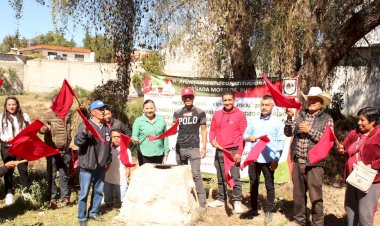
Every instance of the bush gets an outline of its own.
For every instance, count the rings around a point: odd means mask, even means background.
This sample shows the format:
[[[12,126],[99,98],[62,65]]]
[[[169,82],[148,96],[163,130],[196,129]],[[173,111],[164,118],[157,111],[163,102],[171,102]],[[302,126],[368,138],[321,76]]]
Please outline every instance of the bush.
[[[77,86],[76,85],[73,89],[73,90],[75,94],[78,99],[85,98],[89,95],[89,91],[88,91],[85,89],[81,87]],[[53,89],[50,93],[49,96],[50,100],[51,99],[56,95],[58,94],[61,88],[61,87]]]
[[[334,121],[336,121],[340,119],[342,119],[345,117],[341,114],[341,110],[343,109],[344,102],[343,95],[341,92],[337,92],[339,93],[334,93],[332,97],[332,101],[330,105],[326,108],[326,111],[329,115],[330,114]]]
[[[128,117],[129,121],[131,124],[132,125],[136,118],[142,115],[143,107],[143,102],[144,102],[143,98],[137,98],[132,100],[127,103],[126,114]]]
[[[49,194],[50,192],[48,188],[48,184],[45,178],[42,178],[38,180],[33,180],[31,185],[30,188],[33,198],[32,203],[37,206],[42,206],[45,202],[49,200]]]
[[[143,87],[144,86],[144,82],[146,74],[147,73],[141,73],[134,75],[132,78],[132,83],[134,87],[138,89]]]

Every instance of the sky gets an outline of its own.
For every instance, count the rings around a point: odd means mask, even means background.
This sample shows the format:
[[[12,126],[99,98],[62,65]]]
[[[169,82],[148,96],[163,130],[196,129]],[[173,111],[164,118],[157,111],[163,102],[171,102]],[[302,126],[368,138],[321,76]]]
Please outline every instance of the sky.
[[[9,4],[8,0],[0,0],[0,42],[2,42],[3,38],[8,35],[14,35],[18,27],[20,36],[30,39],[42,34],[46,34],[49,30],[50,31],[54,30],[54,26],[52,20],[51,13],[51,9],[46,6],[39,5],[35,0],[24,0],[24,5],[22,18],[18,22],[15,18],[15,11]],[[82,46],[82,40],[83,40],[85,31],[79,26],[74,32],[71,28],[69,23],[69,30],[65,32],[65,38],[69,40],[73,39],[76,43],[78,47]]]

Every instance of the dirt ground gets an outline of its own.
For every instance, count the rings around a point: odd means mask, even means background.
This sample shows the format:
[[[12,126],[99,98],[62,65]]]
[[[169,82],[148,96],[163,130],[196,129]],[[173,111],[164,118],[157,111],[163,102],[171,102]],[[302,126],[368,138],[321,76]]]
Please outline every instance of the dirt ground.
[[[238,225],[264,225],[264,218],[263,205],[265,205],[266,195],[264,184],[260,184],[259,193],[259,206],[261,203],[261,211],[259,211],[259,216],[253,217],[244,213],[240,215],[233,213],[233,205],[229,202],[225,207],[215,208],[208,208],[206,214],[201,216],[197,221],[192,224],[193,225],[209,226],[214,225],[227,225],[231,226]],[[345,188],[338,188],[328,185],[324,185],[323,189],[324,193],[324,201],[325,223],[326,226],[331,226],[346,225],[345,221],[344,198]],[[273,222],[269,225],[277,226],[288,225],[292,225],[291,221],[293,213],[292,188],[291,183],[286,183],[284,184],[276,185],[276,212],[273,216]],[[249,200],[249,194],[247,188],[242,190],[244,194],[243,203],[244,207],[248,212]],[[377,211],[375,218],[375,225],[380,225],[380,215]],[[310,213],[311,204],[308,200],[308,213]],[[208,201],[211,202],[212,198],[208,197]],[[217,194],[213,191],[213,197]]]

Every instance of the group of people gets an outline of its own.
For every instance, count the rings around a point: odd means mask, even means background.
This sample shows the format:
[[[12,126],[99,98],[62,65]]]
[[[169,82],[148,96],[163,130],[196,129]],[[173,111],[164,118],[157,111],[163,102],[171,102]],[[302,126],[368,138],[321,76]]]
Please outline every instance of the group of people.
[[[290,109],[286,109],[287,117],[285,123],[272,114],[274,103],[272,96],[266,95],[260,100],[260,114],[248,122],[244,113],[236,107],[234,93],[228,91],[222,95],[223,109],[216,111],[212,117],[208,139],[212,146],[216,148],[214,164],[217,172],[218,190],[217,199],[207,204],[208,207],[214,208],[226,205],[227,193],[226,179],[224,171],[224,164],[223,151],[228,151],[233,155],[236,163],[229,172],[234,182],[231,197],[235,213],[239,214],[244,212],[242,205],[242,191],[239,168],[244,146],[250,144],[252,148],[257,145],[261,136],[267,135],[270,141],[264,148],[255,162],[249,165],[248,173],[250,180],[250,201],[251,207],[247,212],[253,216],[258,216],[258,189],[261,171],[263,172],[267,194],[267,202],[265,206],[265,213],[264,224],[268,225],[272,222],[275,209],[275,197],[274,174],[285,145],[285,137],[293,137],[290,148],[290,153],[293,164],[292,171],[294,210],[293,222],[297,225],[306,225],[308,221],[306,212],[307,208],[307,192],[311,203],[311,225],[324,225],[323,192],[323,182],[325,159],[314,164],[310,163],[308,153],[319,141],[325,130],[326,126],[334,127],[333,118],[323,110],[331,103],[331,97],[318,87],[311,87],[308,94],[304,96],[306,100],[306,107],[297,115]],[[193,88],[184,88],[181,93],[184,106],[173,113],[173,124],[179,119],[178,135],[176,146],[176,160],[178,165],[186,164],[190,161],[191,168],[199,199],[201,209],[206,209],[206,196],[200,172],[200,162],[206,153],[207,136],[206,125],[206,115],[203,110],[193,105],[195,96]],[[338,145],[338,153],[349,156],[345,170],[345,175],[350,174],[357,161],[363,161],[368,167],[378,171],[380,167],[380,131],[379,127],[380,115],[379,109],[371,107],[366,107],[358,111],[358,127],[350,133],[343,143]],[[168,148],[166,139],[153,144],[146,139],[148,134],[159,135],[166,130],[164,119],[154,113],[156,107],[151,99],[144,102],[144,115],[137,119],[133,127],[133,139],[138,140],[142,162],[160,163],[167,158]],[[379,186],[380,176],[377,174],[368,192],[364,192],[348,184],[346,192],[345,205],[348,225],[372,225],[380,190]],[[359,159],[355,158],[356,153],[360,153]],[[151,151],[154,144],[156,154]],[[162,127],[158,128],[161,121]]]
[[[263,149],[256,161],[249,165],[248,173],[250,181],[250,208],[248,212],[254,216],[259,215],[258,196],[258,189],[261,171],[263,172],[267,194],[264,224],[271,224],[275,208],[275,197],[274,174],[285,146],[285,137],[293,137],[290,149],[290,153],[293,164],[292,171],[294,210],[294,224],[299,225],[306,225],[308,221],[306,211],[308,192],[311,204],[311,225],[324,225],[323,198],[323,190],[324,160],[314,164],[310,163],[308,153],[319,141],[327,125],[333,128],[333,119],[322,109],[330,104],[332,98],[318,87],[312,87],[305,97],[307,102],[305,108],[297,115],[290,109],[286,110],[288,116],[285,123],[272,114],[274,99],[267,94],[260,100],[260,114],[248,122],[244,113],[235,106],[235,93],[227,92],[222,94],[223,108],[215,112],[212,117],[209,133],[207,137],[206,115],[205,111],[194,105],[195,92],[192,88],[182,88],[181,95],[184,106],[173,113],[173,125],[178,124],[178,134],[175,148],[177,165],[190,164],[201,210],[206,211],[206,207],[215,208],[225,206],[227,198],[224,152],[229,152],[234,158],[235,164],[229,171],[234,184],[231,197],[235,213],[240,214],[244,212],[242,204],[242,186],[240,176],[240,164],[244,147],[249,144],[252,148],[259,144],[261,137],[266,135],[270,140]],[[149,141],[148,136],[159,136],[167,130],[166,122],[162,116],[155,114],[156,106],[152,100],[146,100],[143,105],[143,114],[134,121],[132,131],[122,122],[113,118],[107,104],[97,100],[90,104],[90,123],[105,141],[99,141],[82,122],[79,126],[73,141],[79,148],[79,175],[80,191],[78,203],[78,218],[80,225],[87,225],[88,219],[99,221],[103,219],[98,214],[102,201],[107,205],[121,204],[128,186],[128,180],[131,170],[120,162],[120,134],[128,135],[138,150],[137,154],[139,165],[147,163],[165,164],[169,151],[168,138]],[[368,167],[378,171],[380,167],[380,131],[379,127],[380,115],[379,108],[365,107],[358,112],[358,128],[350,132],[344,142],[337,147],[338,153],[348,156],[345,171],[346,175],[350,174],[359,160]],[[45,124],[40,132],[44,134],[45,142],[62,153],[47,158],[48,180],[51,190],[50,205],[57,208],[57,188],[55,184],[56,172],[59,171],[60,183],[60,198],[62,203],[69,204],[70,190],[68,184],[68,169],[71,158],[69,148],[71,140],[71,114],[67,115],[64,121],[52,112],[47,112],[42,120]],[[28,186],[27,163],[18,163],[17,158],[6,152],[8,142],[30,123],[29,116],[21,111],[18,100],[13,97],[8,97],[5,102],[0,129],[1,135],[1,153],[5,165],[0,168],[0,175],[4,174],[6,197],[6,204],[13,203],[12,186],[13,168],[18,166],[24,197],[30,196]],[[345,202],[348,225],[372,225],[380,189],[380,176],[378,173],[367,192],[363,192],[347,183]],[[201,159],[205,157],[207,141],[216,148],[214,163],[217,173],[218,191],[216,200],[206,204],[206,195],[200,169]],[[91,187],[92,191],[90,206],[87,211],[87,199]],[[132,157],[128,149],[129,158],[132,163]]]

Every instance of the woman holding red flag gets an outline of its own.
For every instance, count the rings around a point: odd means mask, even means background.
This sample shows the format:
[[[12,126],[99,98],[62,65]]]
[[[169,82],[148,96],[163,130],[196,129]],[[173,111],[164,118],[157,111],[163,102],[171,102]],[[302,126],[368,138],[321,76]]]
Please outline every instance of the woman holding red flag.
[[[16,135],[28,125],[30,124],[30,118],[27,114],[22,112],[19,102],[17,98],[13,96],[9,96],[5,99],[4,108],[4,112],[0,116],[1,121],[0,126],[1,152],[2,159],[4,164],[10,161],[19,160],[20,159],[7,152],[9,147],[8,142],[12,140]],[[20,163],[17,167],[20,175],[20,181],[22,188],[22,194],[25,200],[32,198],[29,192],[28,167],[28,162],[24,163]],[[5,192],[6,193],[5,204],[9,205],[13,204],[13,177],[14,169],[10,169],[4,176]]]
[[[352,130],[339,148],[339,152],[348,156],[345,168],[345,174],[349,174],[353,171],[354,165],[361,161],[369,168],[377,170],[377,173],[372,184],[366,193],[356,188],[348,183],[346,184],[345,205],[348,226],[357,225],[366,226],[373,225],[373,220],[378,204],[378,200],[380,189],[380,176],[379,172],[380,168],[380,129],[379,122],[380,113],[379,109],[371,107],[366,107],[358,110],[358,127],[356,130]]]
[[[132,129],[132,139],[134,143],[138,145],[138,158],[140,166],[146,163],[154,163],[161,164],[163,160],[167,158],[169,150],[168,142],[168,138],[160,139],[152,141],[149,141],[148,136],[157,136],[162,134],[167,130],[165,121],[163,117],[155,114],[156,109],[155,104],[152,100],[146,100],[143,105],[143,115],[137,118],[134,123]]]

